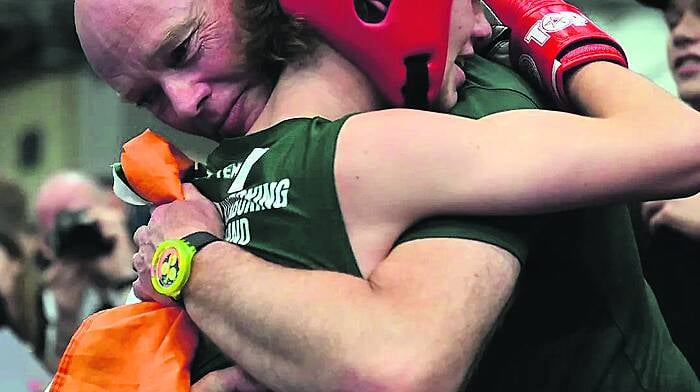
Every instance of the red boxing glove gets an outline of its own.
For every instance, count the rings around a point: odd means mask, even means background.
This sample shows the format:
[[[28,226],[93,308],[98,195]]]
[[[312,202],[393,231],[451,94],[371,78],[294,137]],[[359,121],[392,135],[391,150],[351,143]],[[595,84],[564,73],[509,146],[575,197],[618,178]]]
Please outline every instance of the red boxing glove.
[[[570,107],[565,82],[571,72],[586,64],[597,61],[608,61],[627,67],[627,60],[622,48],[613,38],[598,27],[575,7],[560,0],[486,0],[487,5],[505,25],[511,28],[510,55],[512,64],[523,72],[526,77],[536,80],[544,91],[549,92],[557,104],[563,107]]]

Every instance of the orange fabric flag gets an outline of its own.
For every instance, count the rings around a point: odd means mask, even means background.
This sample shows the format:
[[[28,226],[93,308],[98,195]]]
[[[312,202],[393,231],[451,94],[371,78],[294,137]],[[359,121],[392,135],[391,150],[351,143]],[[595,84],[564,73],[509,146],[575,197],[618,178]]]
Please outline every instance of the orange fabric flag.
[[[165,307],[157,303],[148,302],[122,306],[97,313],[86,319],[74,335],[63,356],[49,392],[125,392],[190,391],[190,374],[189,369],[198,341],[198,337],[195,327],[183,309],[176,307]]]
[[[125,392],[190,391],[190,365],[194,356],[198,341],[197,329],[182,308],[165,306],[150,302],[122,306],[97,313],[86,319],[74,335],[65,352],[52,382],[51,392]],[[130,187],[145,199],[157,205],[184,199],[181,178],[193,165],[192,161],[164,138],[151,130],[147,130],[124,145],[121,156],[121,165]]]
[[[194,162],[163,137],[148,129],[128,142],[123,146],[120,161],[125,175],[130,186],[143,198],[157,205],[184,199],[181,180],[185,172],[193,166]]]

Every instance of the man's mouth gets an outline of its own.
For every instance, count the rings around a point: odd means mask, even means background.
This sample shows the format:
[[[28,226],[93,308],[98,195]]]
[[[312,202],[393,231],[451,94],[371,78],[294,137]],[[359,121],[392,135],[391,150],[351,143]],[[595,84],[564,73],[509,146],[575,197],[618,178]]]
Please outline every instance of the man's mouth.
[[[693,54],[688,54],[678,57],[673,63],[673,68],[676,74],[680,78],[687,78],[692,77],[699,73],[700,73],[700,56]]]
[[[219,137],[222,138],[230,137],[232,128],[236,133],[240,131],[238,128],[242,127],[242,119],[240,119],[243,99],[241,99],[246,91],[244,88],[232,102],[228,110],[223,114],[216,127]]]

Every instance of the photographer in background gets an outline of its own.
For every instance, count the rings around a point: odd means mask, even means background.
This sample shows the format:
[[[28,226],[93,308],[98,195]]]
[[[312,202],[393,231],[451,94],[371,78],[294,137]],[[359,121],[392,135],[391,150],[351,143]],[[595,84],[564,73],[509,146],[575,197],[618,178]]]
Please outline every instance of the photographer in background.
[[[55,368],[72,335],[83,319],[94,312],[115,306],[123,303],[135,277],[131,264],[131,258],[135,250],[128,226],[127,209],[109,191],[87,176],[74,172],[63,172],[50,177],[40,187],[36,202],[36,213],[42,240],[41,250],[45,279],[45,288],[43,292],[44,313],[47,319],[45,361],[51,369]]]

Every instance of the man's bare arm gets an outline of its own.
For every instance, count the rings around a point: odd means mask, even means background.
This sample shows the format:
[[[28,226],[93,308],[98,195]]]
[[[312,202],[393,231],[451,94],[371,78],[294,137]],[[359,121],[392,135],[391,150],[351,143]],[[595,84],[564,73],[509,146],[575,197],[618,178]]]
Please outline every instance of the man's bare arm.
[[[225,243],[211,245],[197,255],[193,274],[185,294],[187,310],[195,322],[221,349],[262,383],[275,390],[334,391],[451,391],[458,387],[477,353],[481,344],[509,297],[519,270],[518,262],[507,252],[487,244],[457,239],[425,239],[399,245],[367,280],[325,271],[302,271],[285,268],[266,262]]]
[[[382,216],[376,212],[390,208],[402,225],[433,214],[522,214],[559,210],[593,204],[635,199],[653,199],[682,196],[700,190],[700,115],[643,78],[614,64],[600,62],[587,65],[577,72],[570,83],[571,96],[586,112],[598,118],[583,117],[565,113],[536,110],[504,112],[476,121],[448,115],[399,109],[361,114],[349,119],[340,134],[337,148],[336,177],[344,211],[359,211],[365,214],[356,221],[368,224]],[[378,198],[377,189],[383,190],[372,211],[358,207]]]

